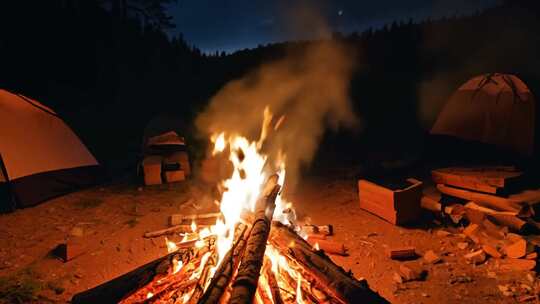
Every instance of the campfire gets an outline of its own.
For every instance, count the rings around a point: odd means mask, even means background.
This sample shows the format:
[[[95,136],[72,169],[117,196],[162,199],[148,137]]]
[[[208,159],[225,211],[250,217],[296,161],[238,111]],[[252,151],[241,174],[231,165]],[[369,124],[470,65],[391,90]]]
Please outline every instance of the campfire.
[[[274,123],[268,107],[265,112],[259,141],[250,141],[241,135],[221,133],[212,135],[213,154],[226,154],[233,167],[232,175],[221,183],[221,200],[216,202],[221,212],[207,215],[184,217],[179,220],[191,219],[191,225],[177,225],[165,231],[181,235],[182,241],[176,242],[166,239],[168,255],[102,285],[77,295],[73,299],[73,303],[221,303],[373,303],[381,301],[377,294],[371,291],[364,280],[360,281],[333,263],[317,240],[322,235],[332,233],[331,229],[319,229],[311,225],[307,230],[298,224],[293,206],[282,197],[286,173],[286,154],[280,153],[272,162],[262,148],[269,133],[277,131],[282,122],[282,117]],[[214,225],[201,225],[196,222],[202,218],[215,218]]]

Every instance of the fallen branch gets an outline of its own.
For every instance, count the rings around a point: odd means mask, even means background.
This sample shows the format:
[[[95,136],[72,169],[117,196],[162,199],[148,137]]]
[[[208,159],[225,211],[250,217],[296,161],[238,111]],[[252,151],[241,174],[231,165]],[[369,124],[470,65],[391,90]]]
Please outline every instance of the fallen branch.
[[[191,220],[206,219],[217,218],[223,215],[219,212],[215,213],[195,214],[190,215],[176,214],[174,214],[169,217],[169,225],[172,226],[179,225],[184,221]]]
[[[176,233],[187,232],[192,232],[192,228],[191,225],[177,225],[172,227],[164,229],[154,231],[145,233],[143,236],[146,238],[151,238],[158,237],[164,235]],[[198,228],[207,228],[211,227],[211,225],[197,225]]]

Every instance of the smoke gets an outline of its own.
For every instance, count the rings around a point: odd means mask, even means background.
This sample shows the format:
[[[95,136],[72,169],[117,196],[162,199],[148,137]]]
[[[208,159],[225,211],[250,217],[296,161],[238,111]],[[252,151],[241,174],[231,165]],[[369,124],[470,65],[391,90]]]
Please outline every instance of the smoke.
[[[263,149],[271,158],[276,157],[280,150],[286,155],[287,179],[289,189],[298,180],[300,169],[312,161],[327,128],[334,130],[344,127],[354,127],[358,122],[349,100],[349,83],[355,63],[353,53],[337,41],[329,39],[311,42],[299,43],[288,49],[284,58],[264,64],[242,78],[234,80],[225,85],[211,100],[207,109],[196,118],[196,127],[207,139],[212,134],[222,132],[246,136],[254,141],[260,135],[264,109],[268,106],[274,116],[275,123],[283,115],[284,119],[277,131],[271,131]],[[320,18],[316,17],[312,10],[304,10],[302,14],[297,14],[303,19],[294,21],[305,28],[310,24],[313,31],[329,33]]]

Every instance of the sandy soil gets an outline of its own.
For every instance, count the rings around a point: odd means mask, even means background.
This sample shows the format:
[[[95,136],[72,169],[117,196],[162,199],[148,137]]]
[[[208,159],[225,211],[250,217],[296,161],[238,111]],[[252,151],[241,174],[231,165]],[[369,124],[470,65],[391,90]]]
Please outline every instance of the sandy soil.
[[[164,238],[146,239],[142,237],[144,232],[167,227],[167,216],[172,213],[193,213],[197,211],[192,205],[192,197],[209,209],[208,199],[204,197],[205,191],[191,183],[185,183],[141,188],[126,184],[114,185],[83,191],[55,199],[39,206],[0,216],[0,271],[2,278],[0,288],[1,301],[7,301],[6,288],[13,293],[13,281],[21,282],[17,295],[22,296],[35,292],[39,303],[67,303],[74,294],[102,283],[166,254]],[[314,224],[333,224],[336,233],[333,239],[345,243],[351,252],[348,257],[333,257],[335,262],[352,271],[357,278],[365,277],[371,287],[393,303],[516,303],[516,297],[504,297],[497,286],[507,284],[532,286],[530,280],[536,278],[535,273],[499,273],[493,259],[477,267],[466,263],[463,257],[469,250],[457,248],[457,243],[464,240],[456,236],[437,237],[436,233],[437,227],[405,228],[394,226],[358,207],[356,185],[354,179],[309,178],[289,198],[294,202],[300,217],[310,217]],[[415,246],[420,254],[431,249],[442,256],[442,262],[434,265],[427,264],[420,258],[414,261],[400,262],[387,259],[384,249],[390,246]],[[67,240],[83,244],[85,254],[65,263],[51,256],[50,252],[56,245]],[[399,284],[393,281],[393,274],[398,270],[401,263],[410,264],[427,270],[427,278],[423,281],[416,281]],[[22,299],[23,304],[30,299]]]

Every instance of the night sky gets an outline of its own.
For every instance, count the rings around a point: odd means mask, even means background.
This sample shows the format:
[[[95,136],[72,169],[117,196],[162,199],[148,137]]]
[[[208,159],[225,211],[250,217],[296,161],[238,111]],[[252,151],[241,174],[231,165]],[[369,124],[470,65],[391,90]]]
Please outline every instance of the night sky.
[[[364,30],[369,27],[379,27],[394,20],[407,20],[412,17],[416,21],[431,17],[436,18],[444,15],[463,14],[469,14],[477,10],[496,5],[500,0],[343,0],[190,0],[181,0],[169,9],[177,26],[173,34],[181,32],[189,43],[196,46],[205,52],[223,51],[230,52],[240,49],[257,47],[257,45],[294,39],[304,39],[313,38],[313,34],[308,30],[292,30],[295,13],[294,8],[298,6],[298,2],[307,3],[321,14],[332,29],[346,33]]]

